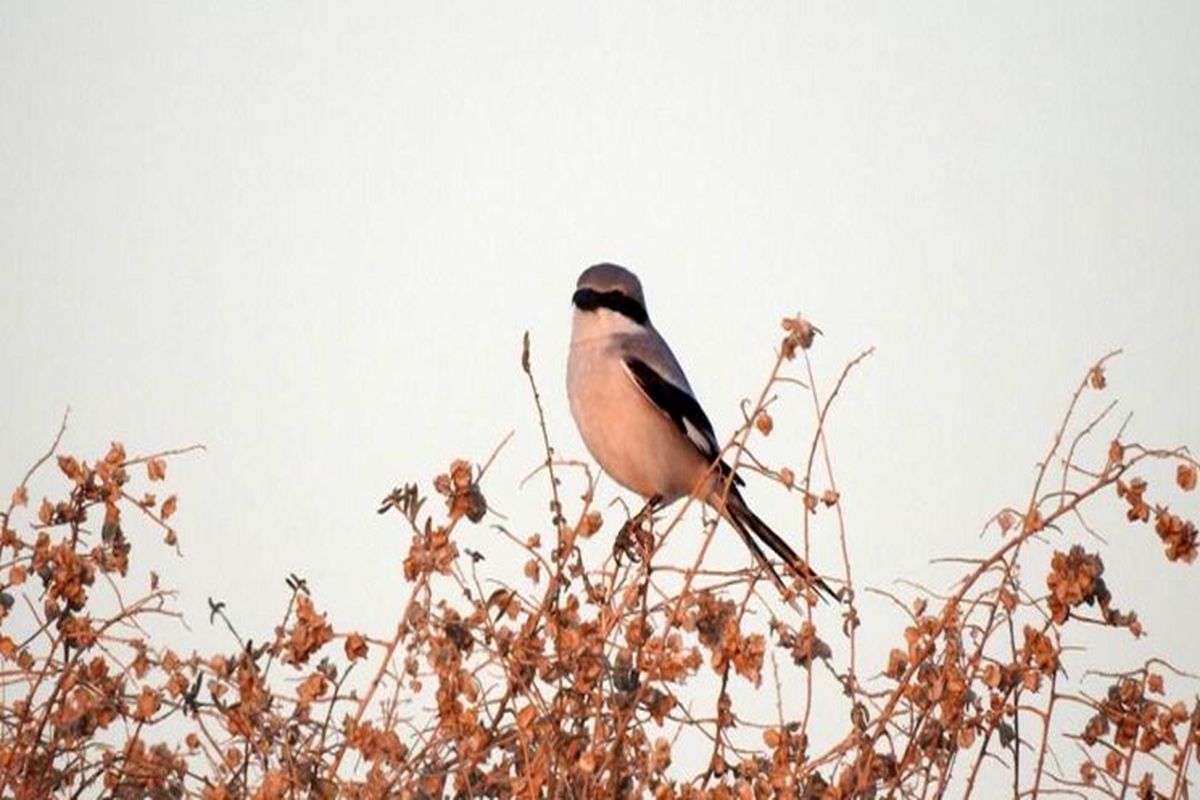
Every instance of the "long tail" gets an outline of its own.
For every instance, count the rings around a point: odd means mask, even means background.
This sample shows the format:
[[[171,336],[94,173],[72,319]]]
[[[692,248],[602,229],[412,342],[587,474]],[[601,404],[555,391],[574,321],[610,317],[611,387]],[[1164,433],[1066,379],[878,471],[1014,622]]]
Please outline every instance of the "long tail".
[[[841,598],[791,547],[787,542],[751,511],[735,486],[731,486],[724,504],[724,515],[739,534],[759,563],[768,573],[781,592],[787,589],[774,567],[766,557],[760,543],[784,562],[792,573],[807,585],[814,587],[818,592],[818,596],[824,595],[837,602]]]

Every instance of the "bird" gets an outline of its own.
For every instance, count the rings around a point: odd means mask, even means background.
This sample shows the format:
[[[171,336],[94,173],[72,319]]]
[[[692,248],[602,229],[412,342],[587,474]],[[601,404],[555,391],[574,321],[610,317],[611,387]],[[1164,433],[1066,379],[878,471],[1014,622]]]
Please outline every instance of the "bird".
[[[702,408],[674,354],[650,320],[640,280],[632,271],[613,263],[599,263],[582,271],[571,300],[574,308],[567,369],[567,392],[570,409],[584,444],[606,474],[622,486],[647,500],[647,509],[666,506],[688,495],[708,505],[731,525],[781,592],[787,594],[786,586],[764,551],[764,547],[784,562],[789,571],[820,594],[836,599],[837,595],[782,538],[749,508],[739,488],[745,483],[724,460],[710,420]]]

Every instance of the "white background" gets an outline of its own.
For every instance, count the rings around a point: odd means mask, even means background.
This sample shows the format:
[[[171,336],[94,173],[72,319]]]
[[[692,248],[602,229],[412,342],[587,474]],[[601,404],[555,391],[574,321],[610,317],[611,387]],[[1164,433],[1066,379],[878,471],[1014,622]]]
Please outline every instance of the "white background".
[[[0,478],[12,486],[51,439],[64,406],[73,408],[65,449],[94,458],[115,438],[139,452],[202,441],[209,450],[170,465],[185,560],[175,559],[146,528],[133,555],[176,587],[193,632],[177,632],[184,649],[228,648],[228,637],[208,626],[205,597],[222,598],[247,635],[266,637],[284,605],[286,573],[305,575],[338,628],[388,634],[407,593],[399,568],[409,539],[394,519],[375,515],[376,502],[397,482],[428,481],[457,455],[481,461],[509,429],[517,432],[485,490],[518,532],[547,531],[544,484],[516,485],[540,459],[539,435],[518,359],[521,333],[530,329],[552,437],[563,456],[584,457],[561,387],[574,281],[582,267],[607,259],[640,272],[650,308],[722,436],[739,422],[738,400],[757,392],[772,360],[780,316],[802,311],[826,331],[813,354],[824,382],[864,346],[878,346],[841,397],[829,427],[858,580],[886,588],[902,576],[945,588],[952,574],[928,567],[933,557],[985,553],[977,532],[997,507],[1025,503],[1030,481],[1074,385],[1094,357],[1125,347],[1092,411],[1114,396],[1134,415],[1128,438],[1158,445],[1200,444],[1197,308],[1200,289],[1200,19],[1196,4],[1054,3],[828,5],[532,4],[503,8],[470,4],[78,4],[5,2],[0,8],[0,414]],[[1096,636],[1089,656],[1114,667],[1134,667],[1153,652],[1200,670],[1193,611],[1200,603],[1197,569],[1167,564],[1151,530],[1121,524],[1116,497],[1102,498],[1107,578],[1119,605],[1138,608],[1149,635],[1136,644],[1124,631]],[[807,400],[785,396],[763,457],[801,467],[813,418]],[[866,672],[879,667],[901,632],[882,601],[863,607]],[[752,481],[750,497],[785,532],[799,519],[798,497]],[[460,542],[503,562],[510,550],[485,526],[463,528]],[[829,537],[813,542],[817,565],[837,570],[836,546]],[[741,566],[747,558],[725,529],[720,561]],[[57,484],[35,483],[33,502]],[[1178,509],[1197,516],[1196,495]],[[1054,546],[1083,541],[1069,530]],[[620,493],[606,482],[601,503]]]

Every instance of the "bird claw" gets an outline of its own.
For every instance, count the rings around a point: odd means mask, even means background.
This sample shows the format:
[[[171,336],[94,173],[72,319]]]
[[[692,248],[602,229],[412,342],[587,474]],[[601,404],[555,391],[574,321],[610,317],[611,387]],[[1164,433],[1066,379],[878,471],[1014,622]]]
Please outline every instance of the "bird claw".
[[[613,554],[619,564],[623,556],[633,563],[639,563],[650,556],[653,546],[653,536],[645,523],[653,521],[653,513],[662,502],[662,495],[656,494],[649,499],[643,508],[625,522],[616,535],[613,546]]]

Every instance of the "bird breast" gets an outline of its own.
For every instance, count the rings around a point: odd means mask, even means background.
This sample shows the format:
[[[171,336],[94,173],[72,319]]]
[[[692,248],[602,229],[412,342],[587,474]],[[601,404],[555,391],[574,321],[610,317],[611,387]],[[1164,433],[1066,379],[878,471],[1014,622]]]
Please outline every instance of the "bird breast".
[[[571,411],[586,446],[603,470],[618,483],[646,498],[659,494],[666,503],[690,492],[704,475],[707,465],[697,450],[663,413],[642,394],[626,370],[614,336],[572,341],[566,377]]]

